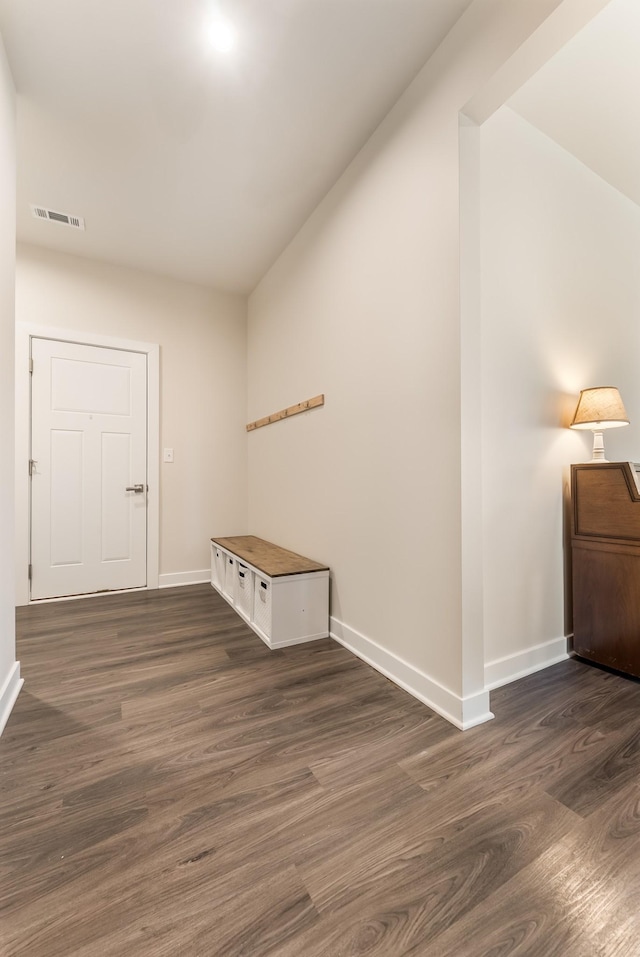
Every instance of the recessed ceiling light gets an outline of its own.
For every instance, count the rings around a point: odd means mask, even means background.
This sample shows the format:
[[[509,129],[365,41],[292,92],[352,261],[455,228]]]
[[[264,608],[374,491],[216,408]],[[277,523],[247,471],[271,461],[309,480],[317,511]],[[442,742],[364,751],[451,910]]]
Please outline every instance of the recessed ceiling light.
[[[206,30],[209,43],[217,52],[223,53],[227,53],[234,49],[237,39],[237,33],[235,28],[231,22],[221,17],[216,17],[209,22]]]

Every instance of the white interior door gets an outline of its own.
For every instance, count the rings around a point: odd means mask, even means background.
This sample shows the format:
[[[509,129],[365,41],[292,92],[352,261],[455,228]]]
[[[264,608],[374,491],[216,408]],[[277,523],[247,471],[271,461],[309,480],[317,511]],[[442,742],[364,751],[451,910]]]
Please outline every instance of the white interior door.
[[[33,337],[32,341],[31,536],[31,599],[48,598],[146,586],[147,499],[147,358],[145,354]]]

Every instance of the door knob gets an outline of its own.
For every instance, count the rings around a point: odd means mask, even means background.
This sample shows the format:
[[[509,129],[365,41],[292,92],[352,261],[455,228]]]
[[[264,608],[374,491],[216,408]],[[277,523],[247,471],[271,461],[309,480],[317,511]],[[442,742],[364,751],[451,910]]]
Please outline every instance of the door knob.
[[[125,490],[128,491],[132,491],[137,494],[142,494],[144,491],[144,484],[137,484],[135,485],[126,487]]]

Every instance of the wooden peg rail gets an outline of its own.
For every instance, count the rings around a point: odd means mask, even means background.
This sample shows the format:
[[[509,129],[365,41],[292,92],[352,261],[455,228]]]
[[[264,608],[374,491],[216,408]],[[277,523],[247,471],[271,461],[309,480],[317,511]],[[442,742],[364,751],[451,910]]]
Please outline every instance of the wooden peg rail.
[[[246,425],[246,431],[248,432],[317,407],[324,405],[324,395],[322,394],[310,399],[291,406],[266,417],[257,420]]]

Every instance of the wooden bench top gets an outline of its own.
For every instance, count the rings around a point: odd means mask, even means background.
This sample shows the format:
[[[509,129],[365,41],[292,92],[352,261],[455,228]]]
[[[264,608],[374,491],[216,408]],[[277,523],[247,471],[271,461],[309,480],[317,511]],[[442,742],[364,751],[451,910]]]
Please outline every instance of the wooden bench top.
[[[320,564],[298,554],[275,545],[254,536],[236,536],[223,538],[211,538],[212,542],[258,569],[266,576],[270,578],[313,572],[328,571],[328,566]]]

